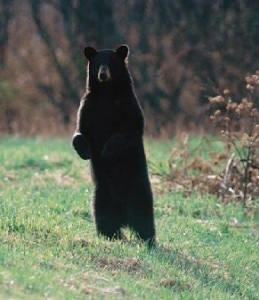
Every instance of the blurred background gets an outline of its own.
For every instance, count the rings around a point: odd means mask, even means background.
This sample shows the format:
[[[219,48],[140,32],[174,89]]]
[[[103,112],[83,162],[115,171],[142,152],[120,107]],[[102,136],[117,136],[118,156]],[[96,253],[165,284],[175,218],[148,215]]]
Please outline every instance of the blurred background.
[[[86,61],[83,54],[84,46],[89,45],[99,48],[115,48],[123,43],[128,44],[131,50],[129,64],[134,81],[137,95],[146,115],[148,135],[169,137],[180,131],[189,131],[202,132],[210,129],[208,121],[209,111],[208,97],[216,95],[227,87],[231,94],[241,96],[244,92],[244,77],[249,73],[254,73],[259,67],[259,1],[236,1],[220,0],[216,1],[198,0],[132,0],[128,1],[102,0],[0,0],[0,135],[13,134],[32,135],[71,135],[75,127],[76,113],[80,100],[85,90]]]

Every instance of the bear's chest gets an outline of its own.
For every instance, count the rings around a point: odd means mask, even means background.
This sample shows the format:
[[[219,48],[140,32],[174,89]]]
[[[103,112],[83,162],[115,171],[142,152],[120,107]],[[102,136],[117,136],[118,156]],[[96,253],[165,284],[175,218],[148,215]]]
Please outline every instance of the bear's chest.
[[[89,116],[91,120],[90,125],[90,129],[91,134],[94,143],[102,144],[106,142],[112,135],[119,131],[123,123],[124,118],[124,114],[123,109],[118,101],[106,99],[102,99],[101,101],[96,101],[92,108],[91,112],[91,116]]]
[[[98,102],[94,105],[94,109],[93,113],[95,122],[95,126],[99,125],[101,121],[101,124],[109,127],[118,126],[118,125],[123,119],[123,109],[119,102],[116,100],[112,100],[112,101],[107,99],[107,102],[104,98],[104,100]]]

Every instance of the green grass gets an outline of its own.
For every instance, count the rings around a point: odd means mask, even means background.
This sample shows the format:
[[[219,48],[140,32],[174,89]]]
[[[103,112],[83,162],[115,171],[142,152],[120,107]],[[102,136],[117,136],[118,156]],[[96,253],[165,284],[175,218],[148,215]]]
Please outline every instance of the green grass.
[[[89,173],[89,165],[78,158],[72,151],[69,140],[55,139],[25,139],[8,137],[0,139],[0,299],[259,299],[259,270],[258,219],[246,216],[241,205],[218,203],[213,197],[194,195],[186,198],[182,193],[154,188],[155,207],[158,247],[150,251],[127,232],[128,241],[120,242],[111,242],[96,237],[91,211],[91,197],[93,188]],[[172,144],[175,148],[176,142],[162,142],[148,141],[146,147],[149,161],[159,166],[166,166]],[[198,143],[192,142],[194,146]]]

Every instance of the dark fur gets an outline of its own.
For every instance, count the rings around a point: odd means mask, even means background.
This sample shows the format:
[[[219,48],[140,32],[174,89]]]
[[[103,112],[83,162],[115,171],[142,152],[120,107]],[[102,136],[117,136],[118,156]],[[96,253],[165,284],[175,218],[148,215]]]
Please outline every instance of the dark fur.
[[[82,99],[78,113],[77,128],[73,138],[73,145],[79,156],[83,159],[91,159],[92,173],[95,184],[95,192],[93,204],[97,232],[109,238],[121,238],[121,227],[128,226],[133,229],[141,239],[153,244],[155,237],[155,230],[153,214],[153,203],[152,194],[148,177],[146,161],[143,144],[143,138],[144,120],[142,112],[133,90],[132,81],[126,63],[128,52],[128,47],[124,45],[115,50],[102,50],[97,52],[94,48],[89,47],[85,48],[85,54],[89,61],[86,93]],[[99,69],[99,65],[107,65],[110,73],[99,75],[98,70],[105,72],[105,68]],[[103,77],[106,81],[100,81]]]

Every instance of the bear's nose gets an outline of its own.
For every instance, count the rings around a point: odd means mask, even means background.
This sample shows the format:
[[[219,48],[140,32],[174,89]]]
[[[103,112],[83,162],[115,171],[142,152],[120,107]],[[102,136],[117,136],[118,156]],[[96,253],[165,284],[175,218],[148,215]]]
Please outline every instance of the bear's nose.
[[[101,81],[103,81],[107,80],[107,77],[106,72],[100,72],[99,77]]]
[[[107,66],[101,65],[103,66],[100,66],[98,74],[98,80],[102,82],[102,81],[106,81],[110,80],[110,75],[109,68]]]

